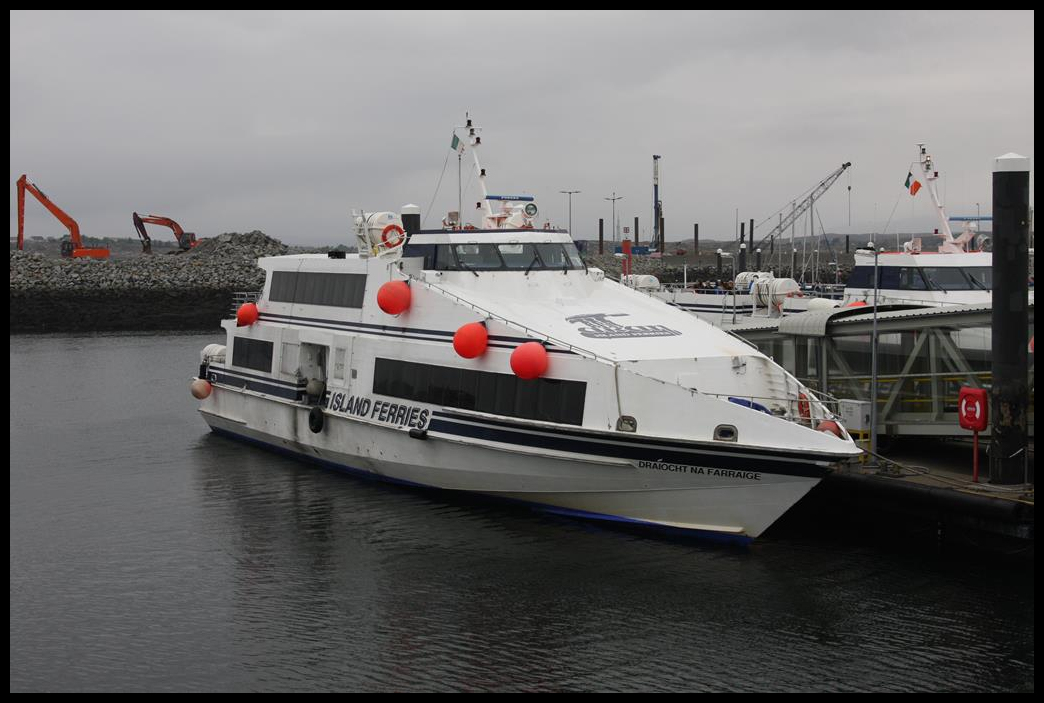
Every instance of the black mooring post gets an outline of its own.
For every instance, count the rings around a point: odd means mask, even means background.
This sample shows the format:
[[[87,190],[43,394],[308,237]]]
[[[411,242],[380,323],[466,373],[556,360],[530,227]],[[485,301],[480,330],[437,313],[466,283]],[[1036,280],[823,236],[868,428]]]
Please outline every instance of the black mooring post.
[[[599,238],[598,253],[601,255],[604,251],[604,220],[601,218],[599,218],[599,227],[598,225]]]
[[[992,425],[989,456],[991,484],[1021,484],[1027,479],[1028,336],[1028,285],[1029,181],[1030,159],[1016,154],[1007,154],[996,159],[993,175],[993,243],[992,266],[993,289],[992,324],[992,383],[989,419]]]
[[[746,271],[746,243],[741,243],[740,246],[738,260],[738,268],[736,274]]]
[[[636,215],[634,218],[634,227],[633,231],[634,243],[636,247],[640,244],[639,223],[639,219]]]
[[[754,236],[754,221],[752,217],[749,221],[749,227],[748,231],[750,243],[752,245],[755,243],[753,242]]]
[[[756,260],[755,271],[761,271],[761,267],[762,259],[761,261],[762,254],[762,250],[759,248],[757,248],[755,254]]]
[[[745,227],[746,223],[741,221],[740,226],[740,244],[742,244],[745,240]]]

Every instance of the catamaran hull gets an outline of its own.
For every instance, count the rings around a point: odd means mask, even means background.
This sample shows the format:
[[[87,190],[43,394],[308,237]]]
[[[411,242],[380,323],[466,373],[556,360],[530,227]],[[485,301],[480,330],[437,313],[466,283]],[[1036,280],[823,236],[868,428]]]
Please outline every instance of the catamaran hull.
[[[501,420],[466,417],[448,411],[435,411],[426,428],[411,435],[408,429],[381,425],[327,412],[320,433],[309,430],[309,407],[235,390],[217,388],[200,412],[213,431],[292,454],[335,468],[394,482],[478,494],[527,503],[552,511],[708,533],[742,542],[757,537],[819,482],[826,465],[789,456],[751,455],[739,448],[718,452],[662,443],[654,438],[607,436],[603,433],[527,426]]]

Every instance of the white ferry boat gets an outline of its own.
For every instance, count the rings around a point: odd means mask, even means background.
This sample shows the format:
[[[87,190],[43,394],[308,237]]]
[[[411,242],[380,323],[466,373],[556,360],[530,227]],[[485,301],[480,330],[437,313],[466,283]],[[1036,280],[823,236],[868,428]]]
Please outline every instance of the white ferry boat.
[[[417,207],[354,217],[360,254],[280,256],[259,259],[267,279],[259,298],[222,323],[228,338],[205,348],[193,387],[203,417],[214,432],[297,455],[330,467],[403,484],[482,494],[572,515],[690,530],[740,542],[755,538],[815,486],[833,464],[861,453],[835,415],[807,388],[756,349],[694,317],[606,278],[601,270],[585,267],[567,231],[532,228],[537,209],[529,198],[488,196],[483,177],[483,227],[469,230],[451,218],[446,229],[422,230]]]

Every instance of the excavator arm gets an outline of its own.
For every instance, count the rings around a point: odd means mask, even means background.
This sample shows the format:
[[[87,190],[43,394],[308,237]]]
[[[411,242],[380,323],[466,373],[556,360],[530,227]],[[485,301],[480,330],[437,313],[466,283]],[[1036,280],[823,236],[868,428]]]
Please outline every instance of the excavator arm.
[[[109,258],[109,250],[102,248],[84,248],[77,223],[67,214],[55,204],[35,185],[27,180],[27,176],[24,174],[17,180],[18,192],[18,249],[24,249],[24,212],[25,192],[29,192],[64,225],[68,228],[71,242],[69,246],[63,244],[62,249],[63,256],[99,258]]]
[[[147,254],[151,254],[151,240],[148,235],[141,217],[135,212],[132,215],[134,225],[142,242],[143,249],[143,253]]]
[[[134,212],[133,217],[135,226],[143,240],[143,245],[148,253],[151,251],[151,245],[148,236],[145,232],[144,223],[166,226],[172,230],[181,250],[187,250],[197,245],[196,238],[194,233],[185,233],[178,223],[169,218],[161,216],[151,215],[140,216]]]

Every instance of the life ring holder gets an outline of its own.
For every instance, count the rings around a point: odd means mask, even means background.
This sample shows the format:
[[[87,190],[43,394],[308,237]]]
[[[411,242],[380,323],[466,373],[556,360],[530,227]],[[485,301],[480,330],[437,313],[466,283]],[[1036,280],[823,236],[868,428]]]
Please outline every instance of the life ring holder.
[[[382,230],[381,240],[384,247],[388,249],[393,249],[401,245],[405,238],[405,233],[402,227],[396,224],[389,224]],[[395,237],[389,241],[389,232],[395,232]]]

